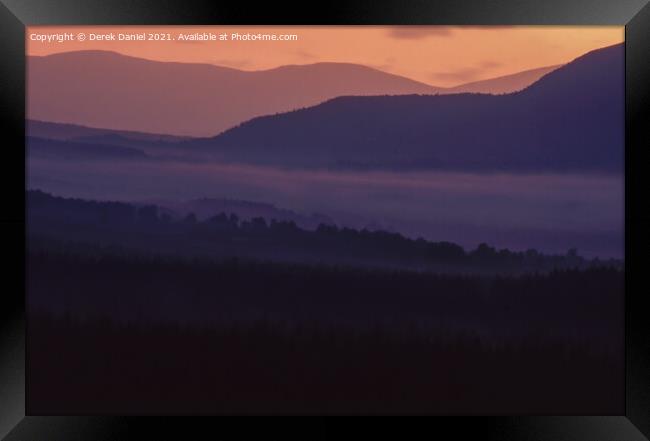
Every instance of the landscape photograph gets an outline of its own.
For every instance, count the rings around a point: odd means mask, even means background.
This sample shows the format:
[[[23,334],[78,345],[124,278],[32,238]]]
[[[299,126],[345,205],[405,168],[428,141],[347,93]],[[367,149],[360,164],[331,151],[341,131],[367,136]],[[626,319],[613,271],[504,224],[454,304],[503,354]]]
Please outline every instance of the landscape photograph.
[[[26,28],[26,193],[27,409],[30,415],[282,414],[600,415],[624,413],[624,200],[624,27],[607,26],[64,26],[33,26]]]

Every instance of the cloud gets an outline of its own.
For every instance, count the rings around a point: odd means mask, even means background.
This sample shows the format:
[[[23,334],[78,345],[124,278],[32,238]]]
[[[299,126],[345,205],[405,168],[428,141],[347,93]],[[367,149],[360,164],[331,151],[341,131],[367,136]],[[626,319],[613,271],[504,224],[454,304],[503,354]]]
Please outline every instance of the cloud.
[[[318,57],[314,54],[310,52],[303,50],[298,50],[294,52],[299,58],[307,60],[314,59]]]
[[[493,31],[513,29],[517,27],[512,25],[471,25],[449,26],[431,25],[433,26],[397,26],[391,27],[388,31],[388,35],[393,38],[402,39],[410,39],[415,40],[433,37],[450,37],[455,31],[470,30],[495,30]]]
[[[503,64],[499,62],[493,61],[483,61],[480,66],[486,69],[490,69],[499,67],[503,66]]]
[[[488,70],[503,66],[503,64],[499,62],[490,60],[486,60],[477,64],[475,67],[465,67],[450,71],[440,72],[435,72],[430,74],[430,78],[434,80],[445,81],[453,81],[462,83],[471,81],[476,79],[487,70]]]
[[[246,59],[213,59],[209,62],[220,66],[229,67],[237,69],[241,69],[244,68],[249,67],[253,64],[250,60]]]
[[[388,31],[388,35],[393,38],[402,39],[410,39],[414,40],[427,38],[430,37],[446,37],[451,35],[452,32],[449,26],[396,26],[390,28]]]
[[[466,67],[468,68],[463,68],[452,71],[440,72],[435,72],[429,75],[434,80],[446,81],[465,82],[470,81],[476,79],[483,70],[478,68],[472,67]]]
[[[392,71],[396,66],[397,61],[395,57],[389,57],[385,58],[384,63],[376,64],[372,65],[374,68],[385,71]]]

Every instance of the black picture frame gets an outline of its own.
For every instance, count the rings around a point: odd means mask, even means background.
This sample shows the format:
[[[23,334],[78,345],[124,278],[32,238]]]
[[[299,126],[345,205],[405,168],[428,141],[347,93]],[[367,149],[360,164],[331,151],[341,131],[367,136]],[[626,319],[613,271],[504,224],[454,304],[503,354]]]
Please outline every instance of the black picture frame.
[[[626,402],[624,415],[602,416],[506,416],[479,418],[438,418],[429,433],[450,429],[454,439],[525,440],[604,440],[629,441],[650,439],[650,334],[644,322],[648,310],[649,281],[643,274],[645,245],[650,244],[647,227],[650,217],[644,213],[644,188],[650,188],[644,168],[650,137],[650,125],[647,118],[650,101],[650,6],[647,0],[550,0],[543,2],[530,0],[412,1],[366,0],[295,4],[283,6],[277,2],[244,2],[153,0],[0,0],[0,117],[3,121],[2,199],[2,241],[5,257],[0,313],[0,437],[11,440],[189,439],[188,432],[197,428],[195,421],[111,416],[85,417],[27,416],[25,409],[25,194],[22,188],[25,178],[24,147],[25,133],[25,25],[231,24],[323,25],[327,24],[356,25],[416,24],[461,25],[624,25],[626,62],[625,247],[626,271]],[[200,426],[206,435],[222,429],[204,421]]]

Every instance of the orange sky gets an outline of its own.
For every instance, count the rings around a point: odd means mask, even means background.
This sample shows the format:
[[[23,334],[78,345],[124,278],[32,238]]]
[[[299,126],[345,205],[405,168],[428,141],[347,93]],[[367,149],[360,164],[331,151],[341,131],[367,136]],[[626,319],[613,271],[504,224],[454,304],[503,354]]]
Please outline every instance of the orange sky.
[[[539,67],[565,63],[593,49],[624,42],[624,26],[505,26],[485,27],[469,26],[461,27],[439,26],[418,27],[406,26],[312,26],[308,27],[274,26],[208,26],[33,26],[26,29],[27,51],[28,55],[45,55],[58,52],[94,49],[107,50],[153,60],[207,63],[247,70],[267,69],[288,64],[308,64],[318,62],[348,62],[366,65],[433,85],[446,87],[499,76]],[[176,39],[179,33],[205,32],[217,34],[228,33],[297,34],[298,41],[209,41],[205,42],[173,41],[88,41],[90,33],[127,33],[150,32],[169,33]],[[55,42],[32,41],[35,34],[56,34],[70,31],[75,37],[75,41]],[[76,37],[81,31],[88,37],[84,42],[77,41]]]

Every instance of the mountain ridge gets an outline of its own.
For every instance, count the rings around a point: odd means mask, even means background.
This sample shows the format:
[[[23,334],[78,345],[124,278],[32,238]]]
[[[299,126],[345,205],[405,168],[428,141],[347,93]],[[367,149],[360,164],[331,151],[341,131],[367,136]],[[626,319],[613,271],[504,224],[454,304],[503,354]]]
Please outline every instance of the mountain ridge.
[[[441,94],[462,92],[462,85],[449,88],[435,86],[365,65],[342,62],[323,62],[287,65],[262,70],[250,71],[207,63],[187,63],[144,59],[112,51],[88,50],[27,57],[28,101],[28,119],[126,131],[133,131],[185,137],[210,137],[257,116],[279,113],[315,105],[337,96],[352,95],[364,95]],[[81,68],[88,74],[83,77],[74,74]],[[49,88],[50,81],[57,81],[58,88]],[[489,79],[478,83],[485,85],[491,84]],[[71,76],[76,78],[75,82],[68,81]],[[160,106],[163,95],[165,106]],[[196,85],[204,85],[204,91]]]
[[[79,53],[72,52],[39,57],[28,57],[27,84],[30,92],[27,96],[27,119],[47,121],[55,119],[60,122],[96,127],[118,127],[122,130],[165,134],[173,131],[182,136],[212,136],[236,124],[257,116],[276,113],[317,104],[335,96],[350,94],[405,93],[435,93],[438,89],[428,85],[371,68],[340,64],[318,64],[305,67],[257,72],[249,72],[207,64],[193,64],[151,61],[110,52],[91,51]],[[75,75],[82,66],[85,76]],[[331,67],[336,67],[337,75],[332,74]],[[58,84],[56,88],[49,87],[54,82]]]
[[[593,51],[547,74],[522,91],[504,95],[473,94],[374,96],[340,96],[308,108],[254,118],[211,138],[190,141],[185,144],[213,151],[218,160],[278,166],[318,168],[377,168],[408,169],[557,171],[584,170],[622,173],[624,116],[623,45],[614,45]]]

